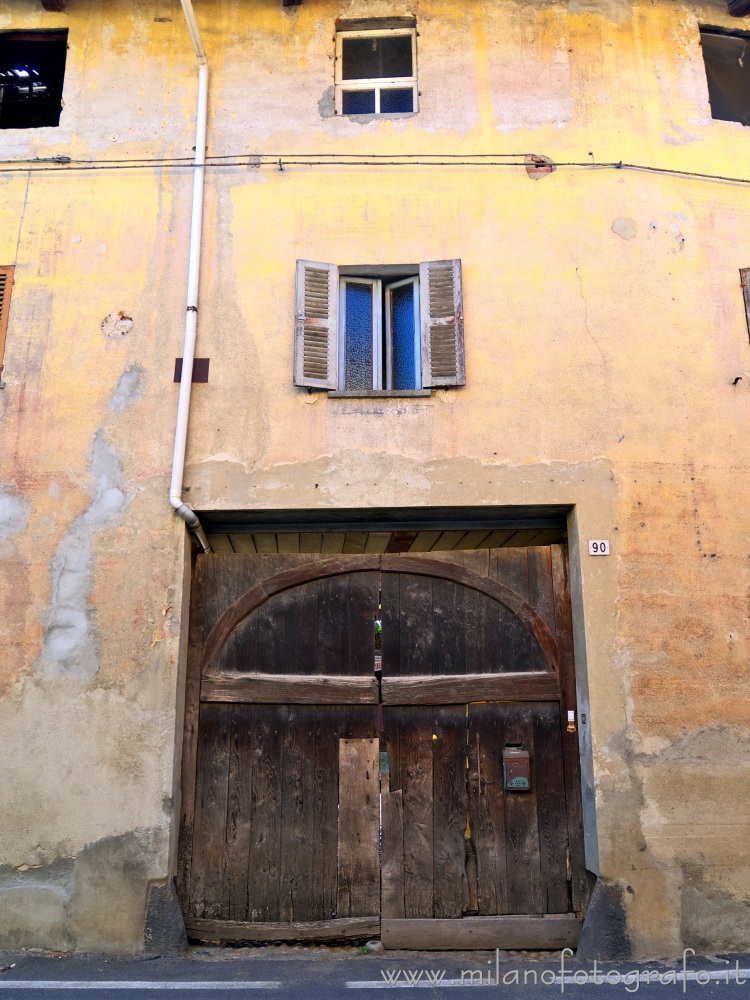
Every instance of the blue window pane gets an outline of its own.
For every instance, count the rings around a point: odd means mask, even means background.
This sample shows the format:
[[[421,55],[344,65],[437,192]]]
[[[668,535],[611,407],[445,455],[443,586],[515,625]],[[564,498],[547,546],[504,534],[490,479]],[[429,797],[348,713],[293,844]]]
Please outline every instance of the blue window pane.
[[[414,286],[409,284],[391,290],[392,381],[392,389],[413,389],[417,387],[417,368],[415,354],[415,315]]]
[[[413,88],[404,89],[400,88],[398,89],[382,89],[380,93],[380,111],[384,114],[390,114],[410,112],[414,111],[413,98]]]
[[[372,364],[373,337],[372,320],[372,286],[347,282],[345,296],[345,380],[344,389],[349,390],[369,390],[373,389]]]
[[[342,111],[344,115],[365,114],[371,114],[375,113],[375,91],[354,90],[356,91],[344,91],[342,101]]]

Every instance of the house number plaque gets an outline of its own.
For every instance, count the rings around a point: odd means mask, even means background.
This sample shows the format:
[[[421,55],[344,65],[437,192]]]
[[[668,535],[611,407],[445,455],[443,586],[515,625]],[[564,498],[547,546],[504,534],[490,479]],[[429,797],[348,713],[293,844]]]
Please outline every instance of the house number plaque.
[[[610,545],[608,540],[589,540],[588,547],[589,555],[594,556],[608,556],[610,553]]]

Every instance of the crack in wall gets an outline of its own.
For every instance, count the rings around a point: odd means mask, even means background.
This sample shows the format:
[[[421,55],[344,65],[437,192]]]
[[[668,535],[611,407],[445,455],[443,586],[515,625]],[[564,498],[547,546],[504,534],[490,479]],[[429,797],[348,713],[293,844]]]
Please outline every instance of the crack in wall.
[[[607,361],[603,351],[598,341],[591,331],[588,320],[588,301],[585,295],[583,287],[583,280],[580,274],[579,265],[571,250],[569,251],[575,267],[575,273],[579,283],[580,295],[584,305],[584,326],[590,338],[596,347],[600,354],[606,370],[607,368]]]
[[[597,339],[594,335],[589,325],[588,314],[588,301],[584,292],[583,281],[580,271],[580,264],[569,245],[563,240],[555,236],[545,226],[540,226],[550,239],[561,244],[567,252],[574,266],[575,274],[579,284],[580,296],[584,306],[584,315],[583,319],[584,327],[589,337],[596,347],[603,361],[605,372],[608,372],[608,365],[606,357]]]

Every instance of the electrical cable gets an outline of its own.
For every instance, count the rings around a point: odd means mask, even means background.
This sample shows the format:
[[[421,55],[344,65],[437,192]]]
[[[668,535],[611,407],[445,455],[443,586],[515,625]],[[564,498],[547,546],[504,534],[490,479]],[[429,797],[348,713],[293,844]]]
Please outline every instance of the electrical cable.
[[[474,167],[491,168],[549,166],[555,169],[626,170],[721,182],[740,185],[750,185],[750,178],[746,178],[619,161],[569,161],[555,162],[541,159],[535,164],[533,160],[505,159],[520,154],[364,154],[317,153],[313,154],[228,154],[220,156],[208,156],[206,165],[196,166],[191,158],[150,158],[126,160],[96,161],[69,160],[65,157],[44,159],[0,161],[0,174],[47,172],[134,170],[164,168],[205,169],[209,170],[242,168],[258,169],[271,166],[281,171],[290,166],[349,167],[406,167],[413,166],[436,167]]]
[[[411,159],[423,157],[439,157],[451,159],[468,158],[518,158],[536,154],[522,153],[472,153],[468,154],[436,153],[371,154],[334,152],[330,153],[320,152],[312,154],[288,153],[259,154],[249,152],[229,154],[207,154],[206,159],[221,160],[246,158],[255,159],[267,159],[275,164],[279,158],[286,160],[293,156],[339,158],[344,159],[364,156],[372,160],[386,159],[395,155],[404,159]],[[75,159],[65,156],[56,157],[15,159],[0,159],[0,164],[18,165],[23,164],[43,164],[52,163],[64,165],[75,164],[89,165],[96,162],[89,159]],[[194,156],[185,157],[134,157],[119,159],[108,159],[104,162],[109,164],[193,162]]]

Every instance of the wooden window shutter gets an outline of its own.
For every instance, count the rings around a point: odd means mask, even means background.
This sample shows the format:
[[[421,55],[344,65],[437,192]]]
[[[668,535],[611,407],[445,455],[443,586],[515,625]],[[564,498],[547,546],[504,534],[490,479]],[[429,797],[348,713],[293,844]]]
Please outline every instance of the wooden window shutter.
[[[336,265],[303,260],[297,260],[294,381],[294,385],[336,390],[338,379],[338,269]]]
[[[466,384],[465,368],[461,269],[460,259],[420,263],[420,293],[422,384],[424,388]]]
[[[4,360],[4,353],[9,314],[11,293],[14,277],[14,266],[0,266],[0,376],[2,375]]]

